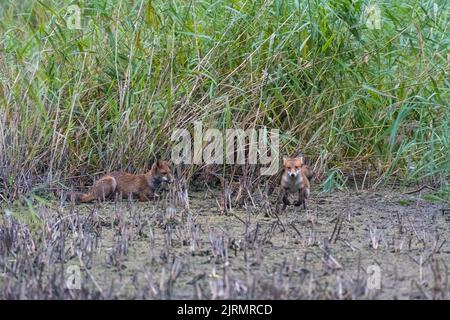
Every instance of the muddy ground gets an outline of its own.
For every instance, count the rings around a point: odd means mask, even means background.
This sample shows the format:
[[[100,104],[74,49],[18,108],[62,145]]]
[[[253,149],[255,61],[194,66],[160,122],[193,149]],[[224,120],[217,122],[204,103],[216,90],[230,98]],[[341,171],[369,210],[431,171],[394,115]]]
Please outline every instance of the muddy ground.
[[[261,208],[262,203],[255,199],[255,206],[234,208],[226,215],[219,209],[221,194],[213,192],[190,192],[188,208],[163,201],[157,203],[117,202],[75,205],[69,204],[42,207],[37,211],[42,222],[37,230],[29,230],[11,217],[2,217],[3,246],[0,251],[3,274],[0,280],[0,294],[2,298],[51,298],[186,299],[218,299],[222,298],[245,299],[431,299],[450,298],[448,274],[450,263],[450,213],[441,210],[446,204],[434,204],[422,199],[421,192],[409,195],[399,190],[385,189],[365,192],[348,191],[325,194],[314,189],[306,211],[293,205],[281,212]],[[75,289],[67,290],[69,277]]]

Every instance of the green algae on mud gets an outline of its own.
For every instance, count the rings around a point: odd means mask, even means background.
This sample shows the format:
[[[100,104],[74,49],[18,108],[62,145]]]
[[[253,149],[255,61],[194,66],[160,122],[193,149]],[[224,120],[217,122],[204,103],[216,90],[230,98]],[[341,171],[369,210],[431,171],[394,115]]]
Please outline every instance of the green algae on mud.
[[[98,298],[143,299],[235,298],[240,299],[419,299],[448,297],[448,266],[450,261],[449,230],[450,216],[441,214],[442,205],[425,202],[418,195],[407,195],[391,190],[379,190],[370,192],[337,192],[330,194],[313,193],[307,211],[291,206],[276,215],[267,216],[258,207],[234,208],[230,214],[221,214],[218,206],[220,193],[191,193],[189,211],[166,203],[105,203],[60,207],[56,213],[40,208],[43,225],[50,227],[44,222],[51,216],[57,216],[56,222],[68,219],[65,242],[66,254],[54,265],[48,264],[46,268],[75,265],[81,266],[82,280],[87,290],[98,291]],[[379,283],[370,277],[373,269],[379,270]],[[82,244],[90,237],[97,239],[96,246]],[[39,238],[35,238],[35,247],[40,248]]]

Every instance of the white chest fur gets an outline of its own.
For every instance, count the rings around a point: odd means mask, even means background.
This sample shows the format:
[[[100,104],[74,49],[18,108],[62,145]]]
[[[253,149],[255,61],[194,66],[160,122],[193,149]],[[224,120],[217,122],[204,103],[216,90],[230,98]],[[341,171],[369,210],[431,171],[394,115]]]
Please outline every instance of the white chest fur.
[[[287,176],[283,176],[282,181],[282,185],[285,190],[291,193],[293,193],[298,192],[301,188],[303,184],[303,179],[301,175],[299,175],[295,177]]]

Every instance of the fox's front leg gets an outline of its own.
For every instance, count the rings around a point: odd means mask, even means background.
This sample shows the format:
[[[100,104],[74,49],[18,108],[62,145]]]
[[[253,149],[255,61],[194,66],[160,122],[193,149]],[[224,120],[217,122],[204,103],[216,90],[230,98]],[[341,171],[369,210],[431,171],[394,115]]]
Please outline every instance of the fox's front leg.
[[[303,192],[301,189],[298,194],[298,199],[294,204],[295,206],[299,206],[303,204],[303,205],[305,204],[305,200],[303,196]]]
[[[156,200],[159,196],[159,195],[153,192],[148,192],[146,193],[141,193],[139,196],[140,201],[144,202],[145,201],[151,201]]]
[[[152,200],[152,198],[150,194],[148,193],[140,193],[139,196],[139,200],[142,202],[144,202]]]
[[[282,210],[285,210],[287,205],[290,205],[287,192],[283,189],[281,189],[280,192],[279,197],[277,201],[277,204],[283,203]]]
[[[298,199],[299,200],[295,202],[294,205],[297,206],[303,205],[303,209],[306,210],[306,200],[309,194],[308,190],[303,190],[302,188],[299,192]]]

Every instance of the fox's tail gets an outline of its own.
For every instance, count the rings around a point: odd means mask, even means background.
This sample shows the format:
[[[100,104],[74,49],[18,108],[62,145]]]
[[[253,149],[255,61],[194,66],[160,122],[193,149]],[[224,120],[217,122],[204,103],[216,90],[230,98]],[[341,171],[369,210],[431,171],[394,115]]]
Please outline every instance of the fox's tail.
[[[313,178],[314,178],[315,174],[313,170],[307,165],[303,165],[305,175],[310,182]]]
[[[65,201],[72,201],[77,203],[82,202],[91,202],[95,200],[104,200],[114,193],[117,185],[117,182],[114,177],[110,176],[106,176],[96,182],[94,186],[90,190],[90,191],[86,193],[78,192],[67,192],[65,195]]]
[[[309,165],[305,164],[305,159],[303,153],[304,152],[299,152],[297,156],[297,158],[301,158],[303,164],[302,167],[303,172],[309,181],[310,181],[314,178],[315,174],[314,172]]]
[[[96,199],[97,198],[93,195],[89,193],[84,193],[75,191],[71,191],[63,194],[64,200],[67,201],[78,203],[83,202],[90,202]]]

